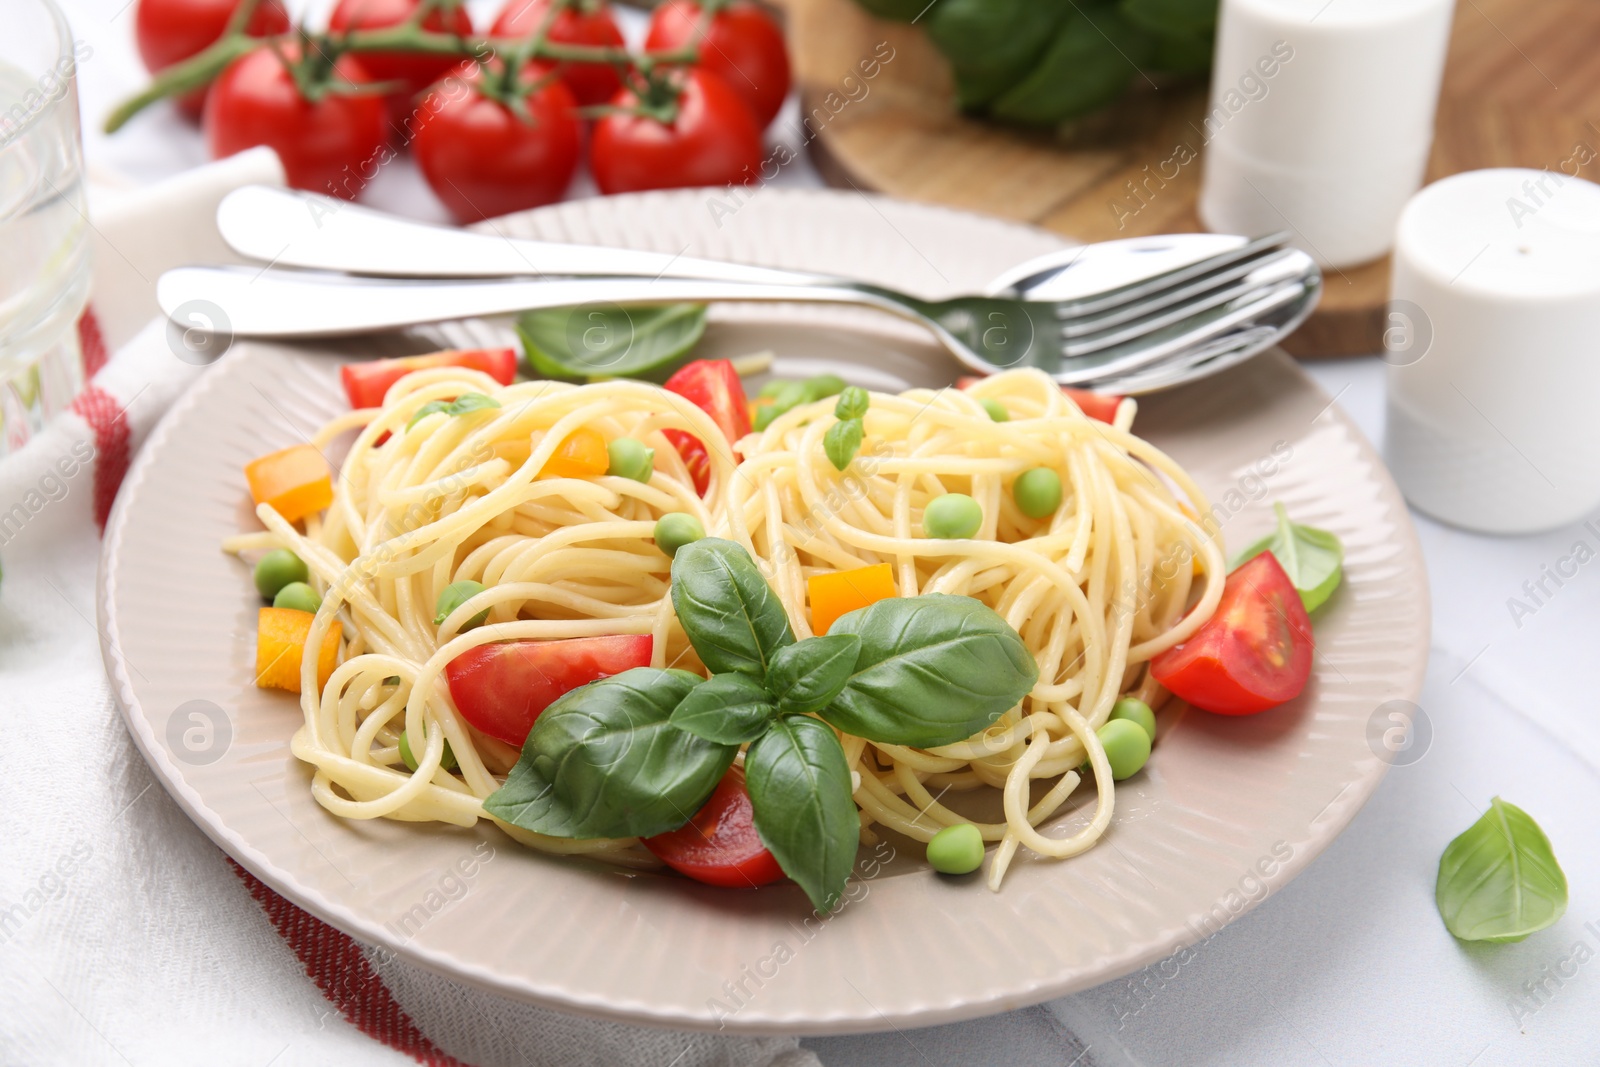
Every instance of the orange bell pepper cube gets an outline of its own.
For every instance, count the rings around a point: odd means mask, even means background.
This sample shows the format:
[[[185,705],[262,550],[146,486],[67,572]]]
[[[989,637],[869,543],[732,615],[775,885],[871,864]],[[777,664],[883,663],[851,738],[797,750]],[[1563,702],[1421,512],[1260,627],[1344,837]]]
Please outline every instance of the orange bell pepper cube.
[[[897,595],[891,563],[880,564],[839,572],[815,575],[807,579],[813,631],[820,636],[825,635],[837,619],[850,612]]]
[[[605,474],[611,465],[606,440],[598,431],[588,428],[580,428],[565,439],[545,464],[541,472],[542,476],[566,478],[592,478]]]
[[[301,692],[301,670],[304,647],[315,616],[309,612],[286,608],[263,607],[259,609],[256,658],[256,685],[261,688],[275,688],[297,693]],[[341,630],[336,622],[325,636],[318,655],[317,669],[319,690],[325,685],[336,665]]]
[[[288,522],[296,522],[329,506],[333,499],[331,479],[326,461],[316,449],[307,444],[294,446],[259,458],[246,465],[245,474],[255,504],[269,504]]]

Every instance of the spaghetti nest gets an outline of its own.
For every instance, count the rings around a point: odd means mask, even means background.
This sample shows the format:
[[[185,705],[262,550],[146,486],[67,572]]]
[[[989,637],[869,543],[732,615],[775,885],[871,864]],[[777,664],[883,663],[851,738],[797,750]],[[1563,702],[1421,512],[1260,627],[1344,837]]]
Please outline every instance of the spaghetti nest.
[[[1144,668],[1150,657],[1184,640],[1211,616],[1221,594],[1222,547],[1191,518],[1208,504],[1178,464],[1126,429],[1088,419],[1046,374],[1013,370],[971,388],[871,395],[860,450],[842,472],[829,461],[823,437],[835,420],[831,400],[795,407],[737,445],[741,464],[708,416],[679,396],[645,383],[614,381],[582,386],[536,381],[503,387],[476,371],[443,368],[411,374],[390,390],[384,407],[353,412],[324,426],[313,443],[321,448],[356,427],[360,431],[340,471],[331,507],[302,533],[266,505],[257,510],[268,532],[233,539],[230,550],[288,547],[306,561],[323,600],[306,643],[315,649],[332,626],[344,629],[343,659],[319,693],[313,656],[302,663],[303,724],[292,752],[314,767],[313,795],[338,816],[474,824],[518,752],[470,727],[455,710],[443,672],[448,662],[474,646],[503,640],[651,634],[655,667],[701,668],[672,611],[669,558],[652,542],[655,520],[673,511],[691,514],[710,533],[744,545],[774,588],[798,636],[810,635],[806,580],[817,574],[888,562],[900,597],[942,592],[978,598],[1016,628],[1040,667],[1039,681],[1025,699],[984,732],[958,744],[923,751],[843,736],[866,842],[875,823],[924,841],[946,825],[971,821],[941,802],[945,791],[1000,789],[1005,819],[978,827],[999,849],[989,878],[996,887],[1019,846],[1053,858],[1081,853],[1105,831],[1114,808],[1111,769],[1095,733],[1124,693],[1156,704],[1161,693]],[[655,467],[647,483],[617,476],[553,477],[543,472],[564,441],[583,428],[655,447]],[[968,493],[982,508],[982,526],[970,540],[926,537],[921,517],[928,502],[946,493]],[[643,866],[655,862],[635,841],[548,838],[501,822],[509,834],[534,847]],[[1015,477],[1037,466],[1056,470],[1065,490],[1053,516],[1029,519],[1010,496]],[[1065,837],[1035,829],[1069,803],[1088,761],[1098,792],[1089,822]],[[710,486],[702,497],[665,431],[683,431],[710,444]],[[471,578],[488,587],[436,625],[433,605],[447,584]],[[427,403],[457,398],[467,388],[499,403],[465,414],[417,414]],[[400,731],[419,739],[414,773],[399,765]],[[999,402],[1010,421],[995,422],[979,400]],[[454,774],[441,767],[446,740],[460,765]],[[486,608],[487,622],[462,632],[461,625]]]

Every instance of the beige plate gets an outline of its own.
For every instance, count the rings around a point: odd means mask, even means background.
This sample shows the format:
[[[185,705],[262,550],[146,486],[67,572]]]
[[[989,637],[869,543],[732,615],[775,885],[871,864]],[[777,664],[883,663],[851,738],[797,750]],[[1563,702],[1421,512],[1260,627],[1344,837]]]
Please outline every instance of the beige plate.
[[[1369,735],[1383,702],[1417,697],[1427,653],[1429,609],[1422,559],[1402,499],[1369,444],[1291,360],[1274,352],[1218,377],[1143,402],[1137,428],[1183,463],[1220,504],[1228,541],[1237,547],[1270,527],[1272,499],[1282,499],[1299,520],[1335,531],[1347,547],[1346,584],[1317,618],[1318,660],[1308,691],[1292,705],[1254,718],[1166,715],[1156,753],[1144,774],[1118,788],[1115,824],[1099,848],[1067,862],[1020,859],[997,895],[973,879],[943,879],[917,863],[868,864],[841,912],[819,923],[796,887],[727,892],[656,874],[632,875],[530,852],[485,824],[474,830],[334,819],[311,800],[308,773],[287,751],[301,714],[293,698],[252,687],[254,599],[246,566],[217,549],[224,535],[255,528],[240,470],[249,458],[302,440],[304,432],[345,407],[335,374],[340,358],[394,347],[395,339],[323,351],[239,343],[183,398],[155,432],[128,477],[105,537],[100,607],[106,665],[131,732],[168,790],[219,846],[289,899],[352,935],[471,984],[568,1010],[680,1027],[825,1034],[948,1022],[1054,998],[1123,975],[1206,935],[1294,876],[1340,832],[1375,788],[1386,767]],[[762,191],[740,204],[718,192],[657,194],[570,203],[495,223],[501,231],[847,273],[934,295],[969,288],[1057,242],[1040,232],[938,209],[842,194]],[[912,329],[861,312],[749,306],[718,315],[701,351],[722,356],[773,348],[781,375],[833,370],[877,389],[950,382],[958,369]],[[504,327],[481,322],[443,332],[495,338]]]

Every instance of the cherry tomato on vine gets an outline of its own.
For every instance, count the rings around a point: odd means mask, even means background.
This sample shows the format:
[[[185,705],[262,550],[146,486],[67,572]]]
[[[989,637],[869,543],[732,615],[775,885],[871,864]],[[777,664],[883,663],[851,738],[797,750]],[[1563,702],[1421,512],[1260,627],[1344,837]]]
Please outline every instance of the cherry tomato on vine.
[[[262,144],[274,148],[282,161],[290,187],[353,199],[388,158],[383,99],[375,93],[323,92],[316,101],[303,98],[290,71],[272,48],[260,47],[233,62],[211,86],[202,122],[210,155],[216,160]],[[333,68],[337,83],[363,84],[372,80],[353,55],[340,56]],[[299,46],[291,41],[283,46],[284,57],[293,64],[301,61]]]
[[[623,48],[625,42],[605,0],[577,0],[574,4],[559,11],[547,34],[547,40],[554,43],[609,48]],[[559,66],[560,76],[581,105],[604,104],[616,94],[622,83],[617,70],[609,64],[570,63]],[[542,24],[550,5],[549,0],[508,0],[492,27],[491,36],[520,38],[532,33]]]
[[[410,53],[364,53],[360,57],[361,64],[373,81],[392,81],[404,83],[405,88],[392,94],[389,100],[390,114],[398,119],[412,109],[414,97],[451,70],[459,61],[458,57]],[[415,13],[423,0],[340,0],[329,17],[328,28],[337,34],[356,29],[382,29],[403,23]],[[421,27],[427,31],[471,36],[475,29],[464,5],[458,3],[450,12],[436,6],[422,21]]]
[[[581,127],[573,95],[548,64],[531,62],[523,72],[518,88],[528,115],[522,117],[495,96],[494,88],[503,75],[492,66],[487,73],[475,63],[467,63],[450,79],[433,89],[421,106],[428,119],[417,126],[412,148],[426,181],[459,222],[466,223],[555,202],[562,197],[576,169],[581,152]]]
[[[655,80],[626,88],[613,99],[612,106],[624,110],[603,116],[595,125],[590,152],[591,169],[600,190],[607,194],[649,189],[744,184],[757,180],[762,162],[761,131],[742,99],[714,75],[700,68],[662,72]]]
[[[1311,626],[1297,590],[1271,552],[1264,552],[1236,568],[1226,579],[1222,598],[1213,616],[1182,644],[1157,655],[1151,662],[1151,675],[1173,693],[1199,709],[1225,715],[1249,715],[1280,705],[1300,695],[1309,677],[1314,653]]]
[[[742,770],[731,767],[703,806],[681,828],[641,840],[645,847],[676,871],[702,883],[731,888],[754,888],[784,878],[784,872],[758,835],[753,822],[753,809]]]
[[[243,0],[139,0],[135,12],[135,31],[138,50],[146,70],[154,74],[200,52],[220,38]],[[281,0],[262,0],[255,9],[246,27],[246,32],[257,37],[273,36],[290,30],[290,18]],[[207,93],[205,87],[176,97],[175,102],[182,113],[195,120],[200,118]]]
[[[654,10],[644,50],[651,53],[672,51],[690,44],[699,45],[698,65],[718,76],[746,102],[760,127],[764,129],[777,113],[791,86],[791,75],[782,32],[774,20],[751,0],[735,0],[727,4],[710,0],[669,0]],[[699,25],[705,12],[710,11],[710,23],[702,33]]]

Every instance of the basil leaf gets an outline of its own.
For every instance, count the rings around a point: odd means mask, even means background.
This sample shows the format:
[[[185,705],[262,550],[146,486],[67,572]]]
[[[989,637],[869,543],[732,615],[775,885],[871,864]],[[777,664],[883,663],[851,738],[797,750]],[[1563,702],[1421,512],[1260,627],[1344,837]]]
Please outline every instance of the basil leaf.
[[[754,823],[762,841],[777,860],[784,872],[802,887],[819,913],[830,911],[840,899],[854,865],[861,824],[852,797],[851,774],[838,738],[830,728],[814,718],[790,716],[779,719],[747,752],[745,763],[746,784],[751,797]]]
[[[408,430],[427,415],[441,412],[453,416],[463,415],[475,411],[502,407],[498,401],[482,393],[468,392],[449,402],[439,400],[431,401],[421,406],[405,426]]]
[[[782,649],[773,657],[766,676],[767,687],[783,712],[807,714],[821,710],[840,692],[853,673],[861,647],[861,639],[853,634],[813,637]]]
[[[929,594],[912,598],[888,598],[840,617],[830,628],[829,635],[856,634],[862,641],[855,671],[847,685],[820,714],[846,733],[881,742],[919,747],[954,744],[983,730],[1030,692],[1038,677],[1038,666],[1019,635],[996,612],[971,597]]]
[[[754,431],[763,431],[777,418],[809,400],[807,384],[801,381],[789,381],[781,383],[769,394],[772,398],[771,403],[756,405],[753,426]]]
[[[1025,76],[1000,94],[990,104],[989,113],[996,118],[1025,125],[1050,126],[1096,111],[1121,97],[1147,59],[1148,38],[1116,9],[1094,8],[1093,17],[1075,4],[1046,50]]]
[[[1218,19],[1218,0],[1121,0],[1119,8],[1130,21],[1150,31],[1160,33],[1200,33],[1211,29]]]
[[[1447,846],[1441,857],[1436,887],[1436,906],[1449,932],[1464,941],[1517,942],[1555,923],[1567,909],[1569,887],[1545,834],[1529,814],[1495,796],[1488,812]]]
[[[529,311],[518,317],[517,328],[530,363],[543,375],[556,379],[641,378],[662,381],[690,351],[705,332],[706,305],[685,303],[662,306],[620,306],[612,303]]]
[[[795,641],[785,610],[744,548],[728,540],[705,538],[679,548],[671,566],[671,594],[678,619],[702,661],[713,674],[736,671],[764,678],[773,654]]]
[[[709,741],[735,745],[751,742],[762,735],[779,712],[772,696],[758,679],[743,673],[727,673],[718,675],[692,689],[672,712],[670,721],[674,726]]]
[[[540,714],[505,785],[483,802],[487,812],[524,829],[562,838],[607,838],[652,835],[681,827],[705,801],[733,761],[737,746],[710,742],[671,725],[670,714],[703,679],[687,672],[644,667],[634,668],[568,692]]]
[[[924,23],[929,38],[951,63],[957,84],[960,105],[967,110],[981,106],[1024,77],[1047,46],[1066,9],[1064,4],[1025,0],[942,0],[932,6]]]
[[[870,394],[862,387],[848,387],[842,391],[834,410],[835,417],[842,421],[863,418],[869,408]]]
[[[863,419],[852,418],[844,421],[837,422],[826,431],[824,438],[824,450],[831,464],[842,473],[850,464],[861,447],[864,431]]]
[[[1325,531],[1291,522],[1283,505],[1275,503],[1278,524],[1274,532],[1254,543],[1238,554],[1230,569],[1236,568],[1265,550],[1272,553],[1298,591],[1307,613],[1324,604],[1342,580],[1343,546],[1336,536]]]

